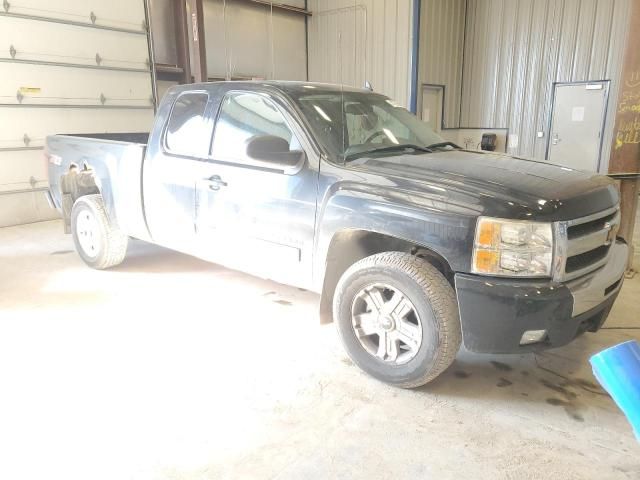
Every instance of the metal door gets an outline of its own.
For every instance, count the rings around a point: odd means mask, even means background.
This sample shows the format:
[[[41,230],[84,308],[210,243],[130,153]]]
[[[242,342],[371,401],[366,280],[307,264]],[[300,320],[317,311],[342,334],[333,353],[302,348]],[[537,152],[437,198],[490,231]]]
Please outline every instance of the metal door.
[[[442,124],[442,87],[424,86],[422,94],[422,106],[421,119],[431,127],[435,131],[440,131]]]
[[[146,219],[151,236],[155,243],[177,250],[189,253],[194,253],[195,232],[194,223],[194,187],[198,181],[206,172],[208,150],[213,128],[211,112],[214,102],[210,102],[208,93],[203,90],[182,92],[170,106],[159,112],[158,119],[168,114],[166,124],[156,124],[147,151],[147,158],[144,164],[143,178],[144,204]]]
[[[608,82],[592,82],[577,84],[557,84],[555,88],[552,119],[547,158],[553,163],[576,169],[591,171],[598,171],[599,166],[608,90]]]
[[[195,186],[195,223],[198,248],[196,255],[219,264],[284,283],[298,285],[310,285],[319,162],[293,120],[275,100],[264,95],[248,92],[235,91],[228,93],[221,105],[215,128],[210,161],[203,166]],[[304,150],[309,154],[298,166],[283,171],[253,164],[245,155],[245,143],[252,135],[286,135],[292,150]]]

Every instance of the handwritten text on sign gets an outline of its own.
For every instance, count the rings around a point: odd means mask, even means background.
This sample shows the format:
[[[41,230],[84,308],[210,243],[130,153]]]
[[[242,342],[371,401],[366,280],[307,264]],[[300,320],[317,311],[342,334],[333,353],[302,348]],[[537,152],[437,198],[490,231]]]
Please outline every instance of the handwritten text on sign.
[[[614,149],[618,150],[622,148],[626,145],[631,145],[640,144],[640,69],[633,72],[625,79],[618,109],[618,126],[616,133]]]
[[[615,123],[613,141],[609,165],[609,174],[640,174],[640,48],[636,48],[640,42],[640,1],[632,2],[631,15],[629,19],[629,29],[627,38],[618,98],[615,113]]]

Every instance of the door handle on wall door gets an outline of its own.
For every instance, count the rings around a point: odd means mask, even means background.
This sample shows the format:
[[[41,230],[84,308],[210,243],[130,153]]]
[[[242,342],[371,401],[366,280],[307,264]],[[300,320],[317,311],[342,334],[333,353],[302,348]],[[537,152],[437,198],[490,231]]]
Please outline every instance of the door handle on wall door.
[[[204,180],[208,183],[210,189],[213,190],[218,190],[223,186],[227,187],[227,182],[223,181],[221,177],[218,175],[214,175]]]
[[[561,140],[559,137],[558,133],[554,133],[552,139],[552,143],[553,145],[557,145]]]

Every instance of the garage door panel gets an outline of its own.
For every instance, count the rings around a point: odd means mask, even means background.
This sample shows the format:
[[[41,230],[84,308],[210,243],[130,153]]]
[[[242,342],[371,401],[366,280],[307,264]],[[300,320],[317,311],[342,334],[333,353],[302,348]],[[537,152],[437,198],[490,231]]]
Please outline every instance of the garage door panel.
[[[26,192],[2,196],[0,206],[0,227],[30,223],[41,221],[54,219],[59,217],[57,210],[50,208],[44,192],[35,190],[34,192]]]
[[[74,22],[79,22],[116,28],[143,31],[143,23],[145,19],[143,2],[126,0],[46,0],[18,0],[9,2],[10,4],[8,13],[41,17]],[[92,18],[92,12],[96,17]]]
[[[145,20],[145,0],[10,0],[0,6],[0,226],[50,218],[56,213],[47,207],[42,189],[47,187],[47,168],[43,158],[45,136],[58,133],[97,133],[150,131],[153,121],[152,79],[149,63],[149,48]]]
[[[28,147],[42,147],[46,136],[54,134],[85,133],[136,132],[150,132],[153,122],[153,110],[144,110],[140,109],[128,110],[119,109],[53,108],[26,109],[19,107],[6,107],[0,110],[0,152],[4,149],[13,149],[25,147],[24,136],[28,135]],[[0,163],[0,171],[4,170]]]
[[[276,78],[284,78],[290,80],[299,80],[303,81],[307,79],[306,64],[306,52],[295,39],[306,38],[305,27],[305,22],[301,21],[298,14],[291,13],[284,11],[273,17],[274,43],[274,73]]]
[[[92,105],[101,104],[101,95],[105,95],[105,106],[131,106],[152,107],[152,92],[149,73],[90,69],[79,69],[56,66],[25,64],[15,64],[9,69],[4,69],[3,78],[0,84],[0,103],[31,105],[41,104]],[[18,91],[23,98],[19,100]]]
[[[129,34],[108,30],[74,28],[64,24],[44,22],[36,22],[26,19],[0,16],[0,58],[12,59],[10,53],[13,46],[15,60],[42,61],[97,66],[96,54],[100,57],[100,66],[109,67],[143,69],[148,70],[148,48],[146,36]]]
[[[0,192],[20,190],[31,188],[41,188],[47,186],[47,170],[43,155],[43,150],[27,150],[23,151],[0,151]],[[7,167],[11,164],[11,168]],[[33,183],[29,181],[33,179]]]

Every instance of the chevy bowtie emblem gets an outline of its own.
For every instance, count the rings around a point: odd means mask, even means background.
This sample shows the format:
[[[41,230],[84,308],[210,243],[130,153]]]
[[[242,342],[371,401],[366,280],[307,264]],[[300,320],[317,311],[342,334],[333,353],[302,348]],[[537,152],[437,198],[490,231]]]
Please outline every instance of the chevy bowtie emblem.
[[[605,222],[604,227],[605,230],[607,230],[607,234],[606,238],[605,245],[610,245],[615,240],[619,225],[613,225],[609,222]]]

